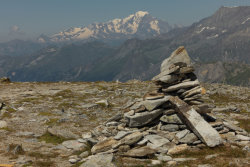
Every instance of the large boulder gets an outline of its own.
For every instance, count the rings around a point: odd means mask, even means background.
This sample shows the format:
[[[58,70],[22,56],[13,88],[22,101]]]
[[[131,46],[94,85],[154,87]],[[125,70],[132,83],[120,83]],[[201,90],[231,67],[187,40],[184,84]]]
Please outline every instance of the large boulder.
[[[161,72],[165,72],[170,70],[173,64],[174,65],[181,65],[186,66],[191,65],[191,61],[186,50],[183,46],[180,46],[180,47],[173,52],[172,52],[171,56],[164,60],[161,65]]]

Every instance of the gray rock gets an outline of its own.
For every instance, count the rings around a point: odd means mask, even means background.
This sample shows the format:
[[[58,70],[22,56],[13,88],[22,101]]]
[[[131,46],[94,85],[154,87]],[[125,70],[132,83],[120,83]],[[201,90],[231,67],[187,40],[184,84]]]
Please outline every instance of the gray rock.
[[[141,139],[143,136],[144,135],[140,132],[135,132],[133,133],[128,135],[123,138],[116,144],[111,147],[115,149],[116,148],[117,148],[122,145],[131,145],[136,143],[141,140]]]
[[[130,116],[126,115],[125,118],[129,120],[128,126],[131,127],[140,127],[146,125],[150,123],[155,119],[161,115],[163,111],[162,109],[159,109],[151,111],[150,112],[148,111],[140,113],[136,113],[135,115]]]
[[[71,149],[75,151],[80,151],[86,149],[88,146],[84,143],[82,143],[76,140],[67,140],[69,141],[64,141],[62,144],[63,146],[69,149]]]
[[[143,105],[145,106],[148,111],[152,111],[153,110],[159,106],[167,102],[170,97],[171,96],[165,96],[164,98],[152,100],[147,100],[143,101]]]
[[[219,134],[215,129],[211,127],[211,125],[206,122],[195,110],[195,109],[191,107],[186,103],[177,97],[172,97],[171,99],[170,97],[170,102],[174,105],[177,110],[177,111],[182,117],[183,121],[185,121],[185,124],[189,126],[190,129],[194,132],[196,136],[198,136],[200,140],[204,142],[207,146],[212,147],[214,147],[222,143],[222,140]]]
[[[187,134],[186,136],[179,140],[180,143],[191,144],[196,141],[198,140],[197,136],[192,133]]]
[[[199,84],[198,86],[197,86],[193,88],[188,90],[181,94],[181,97],[187,97],[191,96],[192,92],[199,90],[202,91],[200,90],[201,88]]]
[[[178,81],[179,77],[176,75],[165,75],[161,77],[156,81],[160,81],[164,83],[173,83],[177,81]]]
[[[112,126],[116,126],[120,123],[113,121],[111,122],[109,122],[105,125],[108,127]]]
[[[157,159],[161,161],[168,162],[166,161],[171,161],[172,159],[172,157],[167,155],[159,154],[160,155],[156,155]]]
[[[123,112],[120,112],[118,113],[109,119],[104,123],[106,123],[114,121],[120,121],[123,117]]]
[[[83,152],[78,156],[81,158],[85,158],[89,156],[89,151],[85,151]]]
[[[190,131],[186,129],[184,130],[183,130],[177,133],[176,136],[179,140],[186,136]]]
[[[250,137],[242,135],[236,135],[237,140],[242,141],[250,141]]]
[[[72,164],[74,164],[78,162],[80,160],[71,158],[70,160],[69,158],[69,162]]]
[[[60,127],[51,127],[53,128],[48,128],[48,132],[53,135],[56,136],[60,136],[67,139],[75,139],[79,138],[79,136],[73,133],[69,130],[65,129],[63,129]]]
[[[109,103],[108,100],[104,99],[105,100],[102,100],[95,102],[96,104],[107,107],[108,105],[109,107]]]
[[[228,122],[223,122],[224,126],[228,128],[229,130],[234,131],[238,131],[243,132],[244,130],[239,127],[236,126]]]
[[[171,142],[169,140],[161,136],[157,135],[148,135],[144,137],[146,138],[146,139],[152,143],[155,148],[160,147],[165,144]]]
[[[191,81],[177,84],[172,86],[170,86],[167,88],[162,89],[163,92],[170,92],[175,91],[181,89],[192,87],[198,86],[200,84],[198,80],[194,80],[196,81]]]
[[[174,158],[173,160],[177,162],[181,162],[190,161],[197,160],[197,158]]]
[[[169,124],[167,125],[163,125],[161,128],[161,130],[172,132],[178,131],[179,130],[179,126],[174,124]]]
[[[157,94],[150,94],[145,96],[144,98],[147,100],[154,100],[164,98],[164,94],[160,93],[155,93]]]
[[[83,133],[82,136],[83,139],[87,139],[92,138],[92,133],[90,132],[86,132],[88,133]]]
[[[93,155],[89,157],[87,161],[83,163],[80,167],[116,167],[116,166],[113,162],[113,154],[96,154],[98,155]]]
[[[137,145],[145,145],[148,141],[148,139],[144,138],[144,139],[137,143]]]
[[[99,142],[91,148],[91,152],[94,154],[107,151],[113,148],[111,147],[113,146],[118,143],[117,142],[117,141],[112,138],[108,138],[104,140]]]
[[[168,115],[170,116],[164,115],[159,119],[162,121],[162,122],[170,124],[183,124],[183,123],[177,115],[178,114],[174,114],[172,115]]]
[[[151,160],[151,164],[154,165],[160,165],[161,163],[161,161],[159,160]]]
[[[183,46],[180,47],[173,52],[172,52],[171,56],[164,60],[161,65],[161,72],[169,71],[170,70],[172,65],[175,64],[184,64],[185,66],[189,66],[191,63],[190,57],[189,57],[187,52]]]
[[[119,140],[126,136],[127,135],[132,133],[132,131],[119,131],[115,137],[114,138],[114,139]]]
[[[147,146],[143,146],[145,147],[135,148],[130,150],[124,154],[125,156],[134,157],[143,157],[147,156],[152,155],[157,152],[156,151],[156,150],[151,148]]]
[[[0,128],[6,128],[7,126],[7,122],[5,121],[0,120]]]

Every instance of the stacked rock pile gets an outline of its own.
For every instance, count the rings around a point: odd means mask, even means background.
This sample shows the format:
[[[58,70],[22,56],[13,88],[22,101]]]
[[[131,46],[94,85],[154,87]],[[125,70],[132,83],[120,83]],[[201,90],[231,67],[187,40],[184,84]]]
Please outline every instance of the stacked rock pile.
[[[133,103],[124,108],[124,110],[111,118],[106,122],[88,133],[83,135],[84,139],[91,143],[91,153],[96,156],[104,153],[113,154],[123,157],[144,158],[148,158],[155,156],[162,161],[171,161],[171,155],[177,153],[186,149],[190,146],[197,146],[201,145],[205,146],[214,147],[221,144],[222,140],[218,131],[222,131],[221,124],[215,122],[211,125],[206,121],[210,116],[206,114],[212,109],[201,100],[201,96],[205,91],[201,86],[194,73],[194,69],[191,65],[190,59],[184,47],[180,47],[168,58],[164,60],[161,66],[161,73],[152,79],[156,84],[155,91],[148,93],[140,100]],[[86,166],[89,162],[85,162],[82,167]],[[210,118],[211,122],[216,120]],[[84,161],[89,159],[87,157]]]
[[[189,104],[192,105],[198,105],[204,103],[201,99],[202,93],[205,93],[205,89],[201,87],[199,82],[196,76],[193,72],[194,72],[194,68],[191,64],[191,62],[190,57],[189,57],[187,52],[184,47],[180,47],[175,51],[173,52],[169,58],[164,60],[161,66],[161,73],[153,78],[153,79],[158,87],[157,93],[162,93],[166,95],[178,96],[179,97],[184,101]]]

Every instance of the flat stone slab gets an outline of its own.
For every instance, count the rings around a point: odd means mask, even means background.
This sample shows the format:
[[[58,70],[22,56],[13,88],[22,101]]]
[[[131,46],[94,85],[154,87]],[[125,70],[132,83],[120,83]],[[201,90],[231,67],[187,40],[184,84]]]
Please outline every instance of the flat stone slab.
[[[135,157],[143,157],[147,156],[152,155],[157,152],[156,151],[156,150],[149,147],[147,146],[143,146],[145,147],[135,148],[130,150],[124,154],[124,156]]]
[[[163,92],[170,92],[175,91],[181,89],[192,87],[198,86],[200,84],[198,80],[194,80],[196,81],[191,81],[177,84],[172,86],[170,86],[167,88],[162,89]]]
[[[148,124],[155,119],[160,116],[163,112],[163,110],[162,109],[158,109],[156,110],[143,112],[139,113],[135,113],[134,115],[128,115],[124,116],[129,120],[128,126],[131,127],[140,127]]]
[[[113,161],[114,157],[113,159],[113,154],[96,154],[98,155],[93,155],[88,158],[86,162],[85,162],[79,167],[116,167],[116,165],[114,165]]]
[[[152,100],[147,100],[143,101],[143,104],[148,111],[152,111],[153,110],[159,106],[165,103],[169,100],[170,96],[165,96],[164,98]]]
[[[108,138],[108,139],[98,142],[97,144],[92,147],[91,152],[94,154],[101,152],[103,152],[107,151],[111,149],[113,145],[114,145],[119,141],[117,141],[112,138]]]
[[[64,141],[62,144],[63,146],[69,149],[71,149],[75,151],[80,151],[85,149],[86,147],[87,149],[87,145],[84,143],[82,143],[76,140],[67,140],[69,141]]]
[[[202,118],[200,114],[196,112],[194,108],[191,107],[186,103],[177,97],[172,97],[171,96],[170,101],[173,105],[175,105],[177,111],[181,117],[182,121],[193,131],[198,138],[208,146],[210,147],[214,147],[221,144],[222,143],[222,139],[217,131],[208,123]]]
[[[146,140],[147,138],[148,140],[149,141],[156,147],[159,147],[165,144],[171,142],[169,140],[161,136],[157,135],[149,135],[145,136]]]

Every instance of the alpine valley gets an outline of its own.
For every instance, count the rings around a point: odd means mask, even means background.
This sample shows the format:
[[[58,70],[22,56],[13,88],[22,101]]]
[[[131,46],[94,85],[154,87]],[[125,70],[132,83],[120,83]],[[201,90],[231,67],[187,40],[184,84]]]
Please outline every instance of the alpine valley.
[[[103,23],[94,23],[87,26],[71,28],[50,36],[42,35],[37,38],[37,41],[25,41],[17,40],[0,44],[0,77],[6,76],[15,81],[92,81],[103,80],[107,81],[116,80],[125,81],[133,79],[145,80],[149,80],[159,72],[160,63],[173,51],[180,46],[184,45],[193,61],[199,80],[206,82],[220,82],[237,85],[250,86],[250,6],[242,6],[240,7],[222,7],[211,16],[203,19],[187,27],[171,26],[166,22],[151,16],[148,12],[143,11],[139,11],[123,19],[116,19]]]

